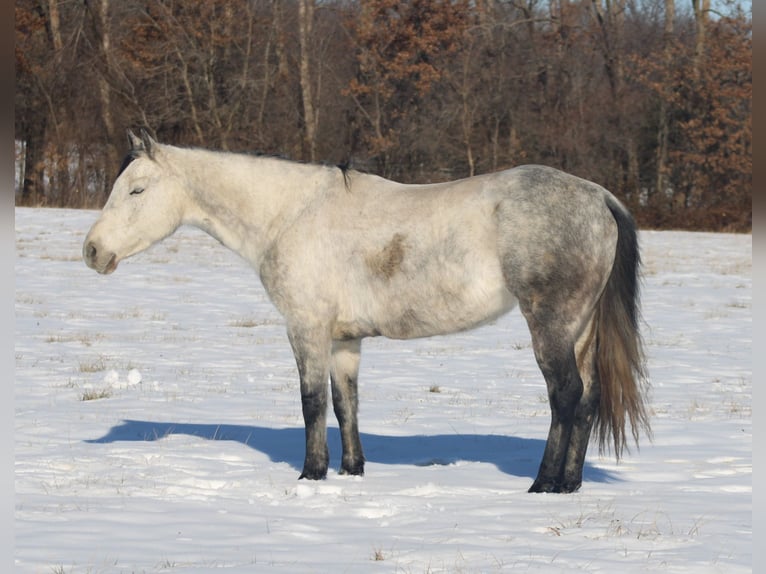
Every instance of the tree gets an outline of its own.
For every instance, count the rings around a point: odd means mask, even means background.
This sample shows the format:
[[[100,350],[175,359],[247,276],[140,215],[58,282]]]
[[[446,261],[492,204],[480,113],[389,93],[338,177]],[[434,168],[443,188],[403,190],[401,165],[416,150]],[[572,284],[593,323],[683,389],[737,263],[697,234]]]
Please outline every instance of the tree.
[[[29,204],[43,195],[44,181],[45,145],[49,111],[47,101],[49,91],[47,87],[50,83],[50,69],[43,65],[44,59],[51,54],[53,49],[50,37],[46,31],[46,19],[43,7],[35,1],[15,2],[15,24],[16,28],[15,49],[16,73],[15,124],[16,137],[24,143],[24,152],[21,200],[22,204]]]
[[[404,142],[406,124],[414,122],[426,96],[443,75],[442,66],[449,56],[459,49],[468,19],[469,4],[466,0],[461,2],[416,0],[404,3],[393,0],[362,0],[355,21],[354,37],[356,45],[357,75],[351,80],[345,93],[352,97],[360,114],[370,130],[364,140],[369,155],[377,158],[379,170],[389,176],[400,173],[402,165],[412,165],[412,153],[396,154],[394,150]]]
[[[664,81],[658,88],[661,93],[659,99],[656,159],[656,175],[652,197],[655,201],[665,194],[668,153],[669,122],[668,111],[668,102],[672,96],[671,87]],[[664,69],[671,69],[674,53],[674,34],[675,4],[674,0],[665,0],[664,20],[662,42],[662,65]]]
[[[695,29],[693,67],[694,75],[698,76],[704,63],[705,56],[706,38],[710,8],[710,0],[691,0],[693,9]]]
[[[723,0],[711,11],[709,0],[691,0],[682,11],[675,0],[323,0],[152,0],[16,1],[16,78],[15,137],[23,174],[18,201],[51,205],[96,206],[103,204],[117,170],[127,128],[146,127],[168,143],[274,153],[305,161],[346,162],[402,181],[426,182],[473,175],[526,163],[544,163],[601,183],[628,202],[642,225],[749,229],[751,188],[752,17],[736,10],[736,0]]]
[[[742,229],[751,226],[752,143],[752,33],[751,22],[742,13],[709,22],[705,50],[701,57],[697,52],[696,29],[692,26],[686,27],[690,41],[684,42],[684,36],[667,39],[663,59],[648,57],[639,61],[642,83],[656,98],[659,111],[656,164],[658,188],[654,192],[654,200],[650,203],[655,221],[662,224],[672,220],[704,228],[732,227]]]
[[[299,0],[299,27],[300,49],[300,83],[304,117],[304,137],[308,153],[308,159],[313,162],[317,160],[317,133],[319,117],[313,93],[312,78],[311,45],[313,34],[315,4],[314,0]]]
[[[683,207],[690,207],[704,212],[711,221],[705,221],[706,226],[750,225],[751,219],[752,152],[752,25],[740,17],[736,18],[722,18],[708,25],[709,33],[704,54],[700,57],[695,50],[694,58],[700,60],[698,69],[693,68],[691,78],[686,70],[679,70],[677,77],[679,89],[674,100],[678,113],[679,138],[677,147],[670,153],[675,157],[677,178],[683,182],[678,188],[677,197],[681,198]]]

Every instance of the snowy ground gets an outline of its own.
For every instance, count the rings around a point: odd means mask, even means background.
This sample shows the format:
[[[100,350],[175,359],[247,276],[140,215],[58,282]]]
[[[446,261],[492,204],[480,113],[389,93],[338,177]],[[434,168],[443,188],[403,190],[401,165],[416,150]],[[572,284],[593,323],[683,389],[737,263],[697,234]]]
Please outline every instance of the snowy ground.
[[[254,273],[243,262],[197,230],[185,229],[105,278],[86,268],[80,258],[81,242],[97,212],[16,209],[15,478],[15,561],[18,572],[53,573],[146,572],[447,572],[750,572],[752,556],[752,402],[751,236],[643,231],[645,270],[644,313],[651,380],[654,442],[646,440],[619,464],[591,448],[582,489],[574,495],[527,495],[542,453],[549,415],[543,381],[532,356],[527,329],[518,311],[480,330],[448,337],[405,342],[376,339],[365,341],[361,373],[361,424],[367,461],[365,478],[339,476],[334,469],[323,483],[297,481],[303,455],[303,433],[296,371],[279,314],[269,305]],[[330,430],[332,467],[339,467],[339,437]]]

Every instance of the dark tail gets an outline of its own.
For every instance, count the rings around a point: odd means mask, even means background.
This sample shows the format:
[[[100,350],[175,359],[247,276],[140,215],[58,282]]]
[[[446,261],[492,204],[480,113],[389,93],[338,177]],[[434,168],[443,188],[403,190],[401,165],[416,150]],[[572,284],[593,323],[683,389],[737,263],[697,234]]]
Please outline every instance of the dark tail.
[[[639,330],[640,314],[640,282],[639,278],[640,258],[636,225],[631,215],[613,198],[607,197],[607,204],[619,228],[615,259],[611,273],[598,305],[596,323],[596,369],[600,383],[600,406],[595,424],[600,450],[604,451],[611,439],[615,448],[615,455],[619,461],[626,444],[626,419],[630,422],[633,437],[637,445],[641,428],[651,440],[651,431],[646,402],[648,387],[642,341]]]

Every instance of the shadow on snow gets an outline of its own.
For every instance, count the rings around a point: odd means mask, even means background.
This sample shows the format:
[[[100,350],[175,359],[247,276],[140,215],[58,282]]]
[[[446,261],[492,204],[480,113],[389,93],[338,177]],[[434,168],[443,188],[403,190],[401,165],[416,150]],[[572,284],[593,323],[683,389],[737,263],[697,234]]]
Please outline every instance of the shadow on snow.
[[[459,461],[491,463],[506,474],[535,479],[545,445],[545,440],[496,435],[467,434],[395,436],[361,433],[366,461],[383,464],[405,464],[421,466],[446,465]],[[237,441],[265,454],[274,462],[286,463],[298,470],[302,467],[305,435],[303,427],[278,429],[254,426],[238,425],[195,424],[125,420],[122,424],[115,426],[103,437],[85,441],[89,443],[106,443],[140,441],[155,441],[171,435],[188,435],[216,441]],[[586,462],[582,478],[587,481],[608,482],[619,480],[613,474]],[[328,443],[331,454],[331,468],[339,468],[340,438],[337,428],[328,427]]]

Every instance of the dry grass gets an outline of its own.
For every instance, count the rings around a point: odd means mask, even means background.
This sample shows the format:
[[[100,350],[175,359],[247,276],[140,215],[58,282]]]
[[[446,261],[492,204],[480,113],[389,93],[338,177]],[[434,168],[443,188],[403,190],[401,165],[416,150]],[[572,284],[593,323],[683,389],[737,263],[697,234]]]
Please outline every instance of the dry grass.
[[[50,335],[46,338],[46,343],[79,343],[88,347],[94,343],[99,341],[104,340],[105,336],[100,334],[82,333],[66,333],[62,334]]]
[[[113,395],[112,388],[103,388],[101,389],[89,389],[83,392],[81,396],[81,401],[88,401],[104,399],[109,398]]]
[[[281,324],[282,321],[270,318],[258,318],[249,317],[245,318],[242,318],[229,321],[227,326],[243,328],[251,328],[263,326],[276,325]]]
[[[383,549],[374,549],[373,555],[372,556],[372,560],[378,562],[383,561],[385,560],[385,556],[382,550]]]
[[[106,362],[103,357],[99,357],[99,358],[87,361],[83,361],[79,363],[79,371],[82,373],[93,373],[105,371],[107,368]]]

